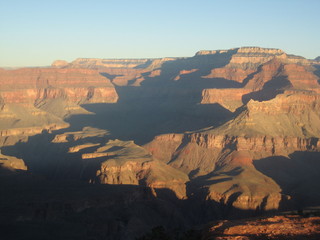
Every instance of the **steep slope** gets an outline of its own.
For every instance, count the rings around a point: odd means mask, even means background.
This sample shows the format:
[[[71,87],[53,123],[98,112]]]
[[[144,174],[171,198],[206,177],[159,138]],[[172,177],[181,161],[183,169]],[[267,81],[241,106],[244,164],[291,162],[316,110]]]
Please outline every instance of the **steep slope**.
[[[38,103],[47,99],[63,98],[77,104],[84,103],[107,102],[116,102],[118,97],[114,89],[113,85],[96,71],[85,69],[65,69],[43,68],[24,68],[26,69],[8,70],[0,71],[1,97],[4,103]]]
[[[176,60],[176,58],[149,59],[106,59],[84,58],[79,58],[67,64],[57,64],[55,61],[52,65],[53,67],[64,68],[72,68],[93,69],[98,70],[101,74],[109,79],[114,84],[118,86],[125,86],[130,85],[135,86],[139,86],[141,82],[145,80],[144,76],[149,76],[153,77],[158,75],[157,70],[161,68],[162,64],[167,63],[165,62]]]
[[[91,183],[137,185],[150,188],[156,197],[159,189],[166,189],[171,191],[175,194],[177,198],[182,199],[186,197],[186,183],[189,179],[186,174],[154,158],[148,151],[131,141],[111,140],[107,131],[90,127],[86,127],[80,131],[55,134],[40,135],[29,138],[28,142],[24,143],[20,143],[13,147],[4,148],[5,152],[17,154],[26,164],[30,172],[43,175],[50,179],[84,181]]]
[[[281,201],[289,198],[281,195],[280,182],[276,182],[255,169],[253,161],[274,156],[289,156],[298,151],[320,152],[319,138],[320,134],[320,117],[319,113],[320,99],[318,93],[307,91],[295,91],[291,90],[277,96],[272,100],[259,102],[251,100],[244,107],[237,117],[219,127],[186,134],[172,134],[159,136],[145,146],[154,156],[170,165],[187,173],[193,179],[191,183],[195,184],[195,192],[198,186],[207,189],[204,197],[241,209],[277,209]],[[286,188],[282,192],[286,194],[295,194]],[[313,161],[313,167],[319,170],[319,164]],[[309,173],[304,170],[298,178],[303,177]],[[315,172],[312,179],[316,182],[319,177]],[[306,195],[308,191],[303,191],[298,194]],[[263,172],[267,173],[265,168],[260,168]],[[311,163],[308,159],[304,159],[306,163]],[[315,194],[312,199],[319,198]]]
[[[202,91],[202,104],[218,103],[230,110],[234,111],[245,103],[251,99],[258,100],[265,100],[273,98],[277,94],[286,89],[319,89],[320,86],[318,82],[319,78],[314,73],[314,69],[307,60],[295,63],[292,59],[285,54],[281,55],[269,55],[267,62],[263,62],[242,80],[243,88],[231,89],[206,89]],[[236,72],[235,76],[239,76]]]
[[[23,170],[27,170],[27,168],[22,159],[19,159],[15,157],[3,155],[0,151],[0,174],[12,174],[16,171]]]
[[[154,141],[145,146],[156,156],[164,161],[173,163],[172,159],[177,162],[174,152],[181,154],[181,148],[187,148],[188,144],[196,144],[198,147],[206,149],[216,148],[221,149],[228,148],[239,151],[246,150],[250,151],[252,156],[257,159],[266,155],[275,154],[289,154],[296,150],[304,151],[319,148],[318,142],[313,139],[320,137],[319,94],[306,91],[288,91],[283,94],[278,95],[275,99],[261,102],[251,100],[235,118],[217,128],[207,129],[193,133],[181,134],[169,134],[156,137]],[[156,146],[159,142],[167,151],[162,151],[160,146]],[[205,168],[212,169],[205,165],[199,169]],[[196,153],[189,151],[191,155]],[[190,171],[195,169],[191,167]],[[189,164],[184,165],[189,167]]]
[[[162,162],[155,159],[144,149],[136,145],[132,142],[124,142],[117,140],[111,140],[104,146],[97,149],[95,153],[83,156],[84,159],[101,157],[106,154],[109,158],[104,161],[101,164],[100,170],[97,170],[97,181],[104,184],[124,184],[143,185],[155,190],[153,191],[157,196],[156,189],[171,189],[180,199],[186,197],[186,193],[185,184],[188,180],[187,175],[169,166]]]
[[[83,69],[64,69],[34,68],[32,69],[0,70],[0,126],[1,144],[14,142],[13,137],[19,135],[21,137],[40,133],[44,130],[50,131],[60,129],[69,126],[63,119],[73,114],[88,114],[88,112],[79,105],[85,103],[113,103],[117,101],[118,96],[113,85],[96,71]],[[12,140],[7,140],[9,136]]]

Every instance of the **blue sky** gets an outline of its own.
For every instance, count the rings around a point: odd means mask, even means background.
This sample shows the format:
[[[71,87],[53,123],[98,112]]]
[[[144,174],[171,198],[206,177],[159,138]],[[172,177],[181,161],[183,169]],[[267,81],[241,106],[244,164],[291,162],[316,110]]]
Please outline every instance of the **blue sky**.
[[[163,0],[159,1],[133,0],[80,0],[76,1],[72,0],[0,0],[0,66],[42,66],[49,65],[56,59],[71,61],[79,57],[114,58],[144,58],[193,56],[196,51],[203,50],[226,49],[243,46],[255,46],[280,48],[289,53],[303,56],[307,58],[314,58],[320,55],[320,0],[314,0],[203,0]]]

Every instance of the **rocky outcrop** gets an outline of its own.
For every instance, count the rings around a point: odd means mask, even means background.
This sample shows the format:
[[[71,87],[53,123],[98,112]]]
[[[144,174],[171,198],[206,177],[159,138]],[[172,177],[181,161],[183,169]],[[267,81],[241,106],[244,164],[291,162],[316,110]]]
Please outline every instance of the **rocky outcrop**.
[[[218,68],[212,69],[210,74],[206,75],[204,78],[221,78],[225,79],[242,83],[248,76],[249,75],[253,73],[255,71],[252,69],[245,69],[230,67],[226,67],[222,68]]]
[[[155,140],[143,146],[147,149],[157,158],[169,164],[174,167],[182,170],[189,174],[190,172],[195,171],[200,175],[204,175],[225,164],[224,157],[224,150],[229,149],[233,151],[248,152],[248,156],[250,156],[250,161],[270,156],[281,155],[288,155],[296,151],[320,151],[320,142],[318,138],[281,137],[277,137],[259,136],[255,137],[220,135],[216,135],[204,133],[196,133],[198,134],[185,135],[187,136],[180,135],[185,143],[172,141],[172,135],[171,134],[156,137]]]
[[[107,79],[94,70],[82,69],[37,68],[9,70],[0,71],[0,82],[1,86],[0,93],[0,131],[1,137],[10,137],[19,135],[24,136],[28,136],[41,133],[44,130],[50,131],[68,127],[69,125],[63,121],[64,118],[73,114],[85,114],[89,113],[78,105],[85,103],[114,103],[118,100],[118,96],[114,87]],[[1,142],[13,142],[2,139]]]
[[[278,59],[273,59],[273,60],[263,65],[253,77],[248,82],[244,88],[249,88],[255,91],[263,89],[265,87],[272,88],[282,88],[286,87],[298,89],[319,88],[319,84],[317,83],[318,77],[311,72],[304,66],[299,65],[295,64],[286,64]]]
[[[320,217],[315,217],[305,218],[298,215],[282,215],[277,216],[247,219],[228,221],[218,221],[210,223],[203,234],[203,240],[215,239],[220,240],[253,239],[302,239],[318,239],[320,236],[320,228],[318,222],[320,221]]]
[[[257,148],[255,153],[250,147],[244,139],[225,136],[218,136],[199,134],[192,134],[183,137],[183,135],[165,135],[157,137],[154,141],[144,146],[157,158],[167,163],[171,166],[187,173],[193,178],[189,186],[194,186],[193,195],[199,196],[223,205],[229,205],[236,209],[251,210],[259,209],[264,210],[278,209],[280,201],[282,200],[281,189],[272,179],[264,175],[255,169],[252,163],[254,157],[261,156],[261,152],[268,146],[253,146]],[[207,189],[204,195],[198,189]],[[272,154],[271,152],[263,152],[264,155]],[[179,137],[182,141],[177,141]]]
[[[157,196],[159,190],[165,190],[173,193],[177,198],[182,199],[186,198],[186,183],[189,179],[186,174],[156,159],[145,149],[137,145],[132,141],[110,140],[109,133],[105,130],[90,127],[86,127],[79,131],[62,133],[49,137],[43,136],[42,143],[37,142],[26,144],[30,146],[20,151],[28,151],[26,162],[30,166],[29,170],[35,174],[46,173],[47,178],[55,177],[53,178],[64,180],[70,179],[75,180],[83,180],[87,182],[99,184],[129,185],[145,187],[151,189],[154,196]],[[37,152],[33,151],[39,149]]]
[[[120,86],[140,86],[141,82],[146,80],[145,76],[151,77],[155,77],[160,75],[161,71],[161,67],[164,63],[175,60],[176,58],[147,59],[106,59],[84,58],[79,58],[69,64],[67,68],[72,68],[93,69],[98,70],[101,74],[109,79],[114,84]]]
[[[207,189],[206,197],[220,203],[229,204],[238,209],[277,209],[281,201],[286,197],[281,194],[281,187],[270,178],[264,175],[253,166],[253,161],[274,156],[288,156],[296,152],[320,152],[320,135],[319,94],[311,91],[291,90],[279,95],[268,101],[249,101],[235,118],[219,127],[185,134],[169,134],[160,136],[144,146],[157,158],[186,173],[192,178],[194,182]]]
[[[244,111],[239,114],[238,117],[214,130],[212,132],[219,133],[223,132],[226,134],[234,136],[247,136],[249,137],[262,135],[273,136],[280,136],[305,138],[320,137],[319,118],[319,94],[307,91],[289,91],[282,94],[280,94],[275,98],[268,101],[249,101],[244,110]]]
[[[239,48],[236,48],[228,50],[208,51],[200,51],[195,55],[211,55],[229,53],[233,53],[229,62],[224,68],[227,69],[238,68],[244,70],[255,69],[262,64],[267,62],[276,57],[281,58],[285,58],[288,56],[282,50],[278,49],[267,48],[253,47],[243,47]],[[219,73],[219,69],[216,69],[217,73]]]
[[[251,100],[237,117],[219,127],[187,134],[169,134],[156,137],[154,141],[145,146],[152,152],[154,156],[166,162],[170,161],[178,148],[180,155],[182,145],[185,149],[189,144],[195,144],[200,147],[206,149],[216,148],[221,150],[227,147],[237,151],[248,150],[259,153],[265,152],[266,155],[275,154],[288,154],[295,150],[304,151],[319,149],[319,144],[318,139],[320,135],[320,117],[319,113],[320,103],[320,95],[316,93],[308,91],[287,91],[283,94],[281,94],[272,100],[259,102]],[[157,143],[163,144],[163,148],[159,146],[156,147]],[[167,151],[165,153],[161,152],[164,147]]]
[[[34,102],[42,99],[63,98],[78,103],[88,103],[105,102],[112,103],[117,101],[118,97],[116,92],[112,84],[95,70],[81,69],[62,69],[37,68],[33,69],[20,69],[0,72],[0,82],[2,86],[0,94],[5,103],[19,103]]]
[[[19,159],[15,157],[3,155],[0,151],[0,174],[3,172],[7,172],[9,171],[11,173],[17,170],[27,170],[27,167],[22,159]]]
[[[278,49],[263,48],[257,47],[243,47],[238,49],[237,53],[233,55],[231,60],[230,61],[230,66],[236,66],[240,67],[240,65],[242,69],[255,69],[262,64],[266,63],[267,62],[276,57],[279,58],[286,58],[286,55],[282,50]]]
[[[51,65],[53,67],[62,68],[67,67],[69,63],[67,61],[63,60],[58,60],[54,61]]]
[[[231,88],[229,89],[204,89],[202,92],[202,97],[201,104],[208,104],[217,103],[224,107],[225,108],[233,112],[238,108],[243,105],[243,96],[253,91],[250,89],[239,89]]]
[[[13,103],[9,104],[4,104],[0,112],[0,138],[1,146],[5,145],[12,144],[17,140],[19,140],[19,135],[22,140],[25,136],[29,136],[42,133],[44,131],[50,132],[54,130],[65,128],[69,126],[69,124],[65,122],[59,117],[51,113],[37,108],[33,104],[23,103],[25,104],[17,103]]]
[[[124,142],[117,140],[110,140],[106,145],[96,150],[96,153],[92,154],[90,158],[96,158],[107,157],[105,161],[102,162],[99,170],[97,170],[97,181],[104,184],[119,184],[142,185],[146,186],[154,190],[154,194],[157,195],[157,189],[169,189],[173,191],[179,199],[186,198],[186,193],[185,184],[188,180],[187,175],[169,166],[162,162],[155,159],[144,149],[136,145],[132,141]],[[88,159],[85,155],[82,157]],[[117,150],[112,150],[113,149],[119,149]]]
[[[218,103],[230,110],[234,111],[243,104],[251,99],[260,100],[258,101],[270,99],[276,96],[277,94],[285,89],[313,89],[317,92],[320,86],[318,82],[319,78],[315,75],[310,67],[293,63],[288,63],[288,58],[287,56],[279,58],[278,55],[274,56],[268,61],[264,63],[254,70],[245,72],[240,65],[235,68],[229,68],[228,66],[218,69],[213,69],[207,77],[220,77],[236,81],[239,81],[243,83],[243,88],[239,89],[204,89],[202,93],[202,99],[201,103],[205,104],[214,103]],[[240,80],[236,78],[240,76]]]

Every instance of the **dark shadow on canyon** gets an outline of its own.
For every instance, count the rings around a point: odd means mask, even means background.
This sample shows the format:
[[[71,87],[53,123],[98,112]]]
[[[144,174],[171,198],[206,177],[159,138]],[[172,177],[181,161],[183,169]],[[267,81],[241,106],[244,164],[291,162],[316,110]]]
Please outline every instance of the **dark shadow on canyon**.
[[[275,77],[263,85],[262,89],[257,91],[251,92],[242,96],[242,100],[243,104],[244,104],[248,103],[251,99],[257,101],[266,101],[270,100],[274,98],[279,94],[283,93],[285,89],[292,87],[292,86],[289,80],[285,76],[281,76],[279,77]]]
[[[290,202],[291,206],[285,206],[294,209],[301,209],[312,206],[318,206],[320,201],[320,152],[294,152],[287,157],[283,156],[275,156],[253,161],[255,167],[264,174],[270,177],[281,187],[283,194],[289,195],[293,198]]]
[[[182,84],[182,82],[190,77],[192,77],[196,82],[201,84],[201,80],[206,81],[204,77],[210,73],[212,69],[216,68],[220,68],[226,66],[230,61],[233,55],[237,53],[237,49],[226,52],[203,55],[196,55],[190,58],[180,58],[169,61],[164,62],[161,66],[161,72],[160,76],[147,79],[141,85],[157,85],[160,83],[165,85],[171,83],[178,82]],[[182,74],[182,80],[173,80],[178,76],[181,71],[191,71],[191,70],[195,72],[187,72],[187,74]],[[187,78],[183,79],[185,77]]]
[[[133,140],[138,144],[144,144],[150,141],[157,135],[169,133],[181,133],[219,125],[230,119],[233,114],[228,110],[217,104],[208,104],[204,105],[200,104],[202,96],[203,89],[208,88],[234,88],[241,87],[240,83],[220,78],[211,79],[204,77],[210,73],[212,69],[222,67],[229,63],[232,56],[237,50],[224,53],[204,55],[197,55],[191,58],[180,58],[165,62],[161,66],[161,73],[159,76],[149,77],[150,72],[141,73],[144,79],[140,86],[131,86],[137,79],[130,80],[128,86],[115,86],[119,97],[118,102],[113,104],[88,104],[82,106],[87,110],[94,113],[94,115],[83,115],[73,116],[66,120],[71,124],[70,130],[78,130],[87,126],[109,130],[113,138],[118,138],[122,140]],[[107,72],[101,72],[101,75],[112,80],[117,76]],[[182,71],[187,71],[187,73],[180,75],[179,79],[176,78]]]
[[[182,200],[177,198],[174,192],[165,188],[151,189],[144,186],[88,184],[89,180],[94,179],[96,171],[100,168],[101,162],[109,159],[106,157],[86,160],[81,158],[81,154],[92,152],[109,140],[103,137],[92,137],[83,141],[99,144],[73,153],[69,151],[69,147],[83,143],[81,139],[75,140],[74,144],[60,142],[52,143],[57,134],[65,132],[61,130],[53,133],[45,133],[30,137],[28,142],[20,142],[14,146],[2,147],[2,154],[13,155],[23,159],[28,167],[28,171],[10,175],[0,175],[0,193],[2,197],[0,201],[0,226],[7,229],[3,235],[16,239],[23,236],[31,236],[35,239],[47,239],[46,234],[50,233],[54,238],[65,239],[64,236],[72,237],[85,236],[95,239],[127,239],[128,235],[138,237],[157,226],[163,226],[170,232],[184,232],[196,225],[204,224],[210,221],[221,219],[234,219],[272,213],[260,209],[247,211],[234,208],[231,203],[238,197],[238,192],[225,204],[206,199],[206,189],[189,183],[187,185],[187,191],[188,199]],[[241,173],[240,168],[222,173],[231,177]],[[202,178],[200,183],[214,184],[214,182],[205,182],[212,174]],[[16,231],[9,231],[9,229],[19,229]],[[41,227],[39,231],[34,230]]]
[[[26,172],[26,173],[7,176],[0,175],[0,191],[1,195],[0,204],[0,217],[1,239],[122,239],[134,239],[142,236],[157,226],[163,226],[171,236],[180,235],[197,225],[224,218],[234,219],[262,214],[269,214],[269,212],[244,211],[232,208],[231,203],[227,206],[217,202],[196,198],[185,200],[178,199],[170,189],[156,189],[157,197],[150,188],[132,185],[110,185],[90,184],[78,181],[74,179],[53,181],[45,177]]]
[[[90,126],[108,130],[114,138],[118,138],[122,140],[133,140],[138,144],[144,144],[150,141],[157,135],[168,133],[182,133],[186,131],[192,131],[212,126],[216,126],[230,119],[233,114],[228,110],[217,104],[200,104],[202,91],[206,87],[234,87],[234,83],[230,83],[231,81],[220,79],[203,81],[203,85],[196,83],[191,79],[177,83],[175,82],[167,84],[162,81],[157,84],[146,84],[139,87],[131,86],[116,86],[116,90],[119,96],[118,102],[113,104],[88,104],[82,106],[87,110],[94,113],[94,115],[81,115],[73,116],[66,120],[71,124],[71,130],[81,129],[86,126]]]
[[[67,131],[79,130],[86,126],[89,126],[102,129],[109,131],[112,137],[123,140],[134,140],[137,144],[141,145],[150,141],[157,135],[169,133],[182,133],[186,131],[191,131],[196,130],[210,126],[217,126],[231,117],[232,113],[222,107],[218,104],[207,105],[193,104],[193,105],[174,103],[166,104],[153,104],[152,100],[145,98],[143,103],[129,103],[103,104],[92,104],[82,106],[87,110],[94,113],[94,115],[78,115],[70,117],[67,121],[71,126]]]
[[[314,72],[315,75],[319,77],[318,83],[320,84],[320,65],[314,65],[314,66],[316,70]]]
[[[210,177],[215,176],[213,173],[197,178],[187,184],[187,191],[188,199],[180,200],[170,189],[160,188],[153,190],[144,186],[88,184],[89,180],[93,178],[102,161],[106,161],[107,157],[90,160],[81,160],[81,154],[97,149],[100,145],[84,149],[76,153],[69,153],[69,145],[62,143],[51,143],[58,133],[54,132],[30,137],[28,142],[2,148],[3,154],[16,156],[24,159],[30,171],[9,175],[0,175],[0,227],[6,229],[1,236],[7,236],[12,239],[23,239],[22,236],[31,236],[35,239],[51,239],[45,234],[49,233],[56,238],[65,239],[64,236],[72,237],[85,236],[89,239],[126,239],[130,236],[140,237],[155,227],[162,226],[170,233],[182,233],[194,227],[214,220],[225,219],[236,219],[246,217],[274,214],[274,211],[266,211],[262,209],[248,210],[241,210],[233,207],[232,204],[241,193],[234,193],[226,204],[206,199],[207,191],[206,184],[213,184],[228,180],[242,172],[241,168],[236,168],[230,171],[222,172],[226,177],[210,183]],[[296,209],[310,205],[310,202],[298,202],[310,194],[318,194],[317,188],[320,179],[319,172],[319,153],[310,153],[296,152],[288,158],[278,157],[263,159],[254,162],[258,170],[271,177],[281,186],[285,193],[292,193],[291,186],[298,182],[302,185],[293,187],[299,190],[307,182],[311,184],[313,191],[308,188],[294,195],[298,205],[292,207]],[[96,137],[91,137],[90,142],[103,144],[109,139]],[[34,231],[41,226],[42,230]]]

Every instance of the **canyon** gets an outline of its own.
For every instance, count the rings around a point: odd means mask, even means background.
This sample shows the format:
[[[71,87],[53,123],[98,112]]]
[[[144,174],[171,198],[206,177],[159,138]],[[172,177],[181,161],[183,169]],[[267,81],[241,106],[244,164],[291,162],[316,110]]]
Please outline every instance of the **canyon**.
[[[25,231],[26,226],[36,227],[38,222],[44,222],[48,229],[53,229],[56,223],[60,230],[56,234],[69,234],[72,238],[81,233],[73,229],[82,229],[81,234],[96,239],[137,239],[161,224],[172,235],[177,228],[181,232],[221,219],[236,219],[278,213],[282,211],[297,211],[320,204],[320,139],[320,62],[289,54],[279,49],[252,47],[243,47],[226,50],[198,51],[193,57],[148,59],[113,59],[79,58],[69,63],[62,60],[55,61],[50,67],[26,68],[10,70],[0,69],[0,173],[2,193],[7,196],[2,202],[4,213],[0,220]],[[209,233],[220,239],[227,239],[211,227]],[[224,233],[235,236],[237,230],[235,225]],[[12,202],[22,206],[14,208]],[[21,200],[22,193],[26,201]]]

